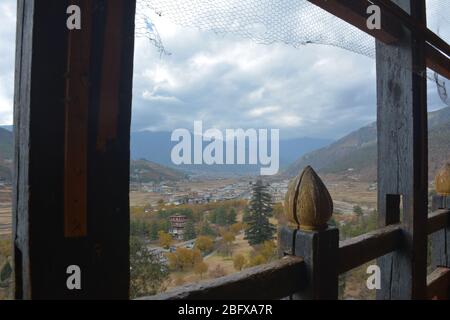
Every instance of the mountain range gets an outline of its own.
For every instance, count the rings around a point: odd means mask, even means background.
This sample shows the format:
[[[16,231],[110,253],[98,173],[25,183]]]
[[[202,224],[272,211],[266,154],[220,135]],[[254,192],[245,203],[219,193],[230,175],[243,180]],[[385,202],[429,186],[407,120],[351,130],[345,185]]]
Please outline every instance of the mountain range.
[[[186,174],[174,169],[163,166],[144,159],[132,160],[130,170],[130,178],[132,182],[170,181],[180,180],[186,178]],[[13,154],[13,134],[8,127],[4,128],[0,127],[0,181],[11,181],[12,176],[11,174]]]
[[[376,123],[372,123],[353,132],[330,144],[330,140],[309,138],[288,139],[280,141],[280,164],[283,169],[280,176],[293,177],[306,166],[310,165],[321,173],[346,174],[357,176],[362,180],[375,181],[377,174],[377,130]],[[227,176],[237,174],[245,174],[249,175],[258,174],[259,166],[239,165],[208,166],[204,165],[181,166],[175,167],[171,162],[170,156],[171,150],[176,143],[171,141],[169,132],[156,132],[145,131],[131,133],[131,155],[132,159],[130,171],[131,181],[146,181],[177,180],[186,178],[186,174],[192,174],[205,173],[209,175]],[[450,107],[428,113],[429,139],[429,179],[433,178],[436,172],[446,161],[450,160]],[[0,180],[10,180],[13,154],[13,133],[8,129],[0,128]]]
[[[139,131],[131,133],[131,159],[145,159],[158,164],[178,169],[193,175],[225,176],[236,175],[254,175],[259,174],[260,165],[208,165],[204,164],[194,165],[180,165],[176,166],[172,163],[171,156],[171,150],[179,141],[171,142],[171,132],[166,132]],[[326,139],[303,137],[304,138],[281,139],[279,143],[280,167],[285,168],[306,153],[330,144],[332,140]],[[248,144],[246,147],[246,154],[248,154]],[[237,153],[235,144],[235,154]],[[192,146],[192,155],[193,153],[193,144]],[[206,143],[202,145],[205,147]]]
[[[156,163],[143,159],[139,160],[132,160],[130,168],[130,178],[131,182],[137,182],[146,183],[150,182],[171,181],[177,181],[185,179],[188,177],[186,174],[180,171],[160,165]]]
[[[345,174],[351,172],[352,176],[357,176],[362,180],[375,181],[377,174],[377,130],[376,123],[373,123],[349,134],[328,146],[306,154],[297,160],[283,172],[283,175],[290,177],[294,176],[308,164],[320,172],[324,173]],[[447,107],[436,111],[428,113],[429,141],[429,178],[432,179],[437,171],[445,162],[450,160],[450,108]]]

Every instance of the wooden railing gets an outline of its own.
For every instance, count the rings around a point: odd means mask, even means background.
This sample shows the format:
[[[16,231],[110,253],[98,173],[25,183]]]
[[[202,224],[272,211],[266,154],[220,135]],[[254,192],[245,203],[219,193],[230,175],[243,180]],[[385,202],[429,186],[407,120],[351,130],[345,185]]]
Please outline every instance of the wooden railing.
[[[302,258],[289,255],[279,260],[266,265],[250,268],[242,272],[212,280],[193,284],[181,287],[169,292],[154,296],[142,298],[142,300],[185,300],[256,299],[279,299],[301,293],[309,287],[314,286],[307,277],[306,267],[312,269]],[[334,262],[337,267],[338,274],[342,274],[377,258],[400,248],[402,239],[401,229],[399,225],[392,225],[348,240],[340,241],[338,252],[338,260]],[[450,286],[450,268],[438,267],[427,277],[428,298],[448,299]],[[438,231],[449,227],[448,221],[450,210],[440,210],[429,215],[428,223],[429,233]],[[286,239],[295,233],[293,229],[282,229],[280,236]],[[318,251],[311,255],[323,256],[322,252]],[[335,267],[330,264],[328,274]],[[323,295],[324,291],[315,293]]]
[[[401,224],[390,225],[350,239],[339,241],[339,233],[335,227],[320,228],[322,217],[327,216],[328,207],[315,203],[314,207],[307,204],[319,198],[318,192],[328,198],[328,192],[314,171],[309,167],[290,184],[286,199],[285,208],[287,216],[291,221],[309,220],[308,230],[303,230],[301,222],[297,228],[283,227],[279,230],[278,242],[281,259],[266,265],[247,269],[242,272],[216,279],[189,285],[156,296],[141,298],[145,300],[216,299],[277,299],[288,297],[295,299],[338,299],[338,276],[371,261],[402,248],[405,239]],[[447,262],[450,246],[448,246],[450,231],[450,197],[433,196],[433,212],[428,216],[427,229],[428,235],[444,232],[444,243],[438,238],[433,240],[432,250],[438,251],[435,255],[442,254]],[[438,261],[433,261],[435,269],[427,278],[427,289],[426,296],[430,299],[448,299],[450,287],[450,271],[448,264],[440,265]],[[293,205],[292,201],[301,202],[301,206]]]
[[[289,296],[293,299],[338,299],[338,276],[377,258],[387,269],[382,271],[382,276],[387,278],[380,299],[412,298],[449,299],[450,279],[450,166],[436,182],[439,195],[433,198],[432,213],[426,218],[427,167],[426,94],[425,80],[414,75],[426,73],[426,66],[450,79],[450,46],[425,26],[425,2],[421,0],[416,1],[398,0],[399,6],[388,0],[308,0],[312,3],[366,32],[381,42],[377,44],[378,146],[379,223],[386,226],[372,232],[340,242],[338,229],[326,225],[332,214],[332,203],[331,198],[323,183],[310,167],[291,182],[285,204],[286,215],[296,228],[280,228],[278,239],[280,255],[289,257],[274,263],[208,282],[191,285],[157,296],[143,299],[239,299],[278,298]],[[368,30],[366,8],[373,4],[379,5],[382,11],[382,28],[378,30]],[[426,278],[426,242],[430,235],[433,272]],[[404,195],[404,216],[401,222],[399,209],[401,195]],[[398,66],[404,61],[408,64],[406,69]]]
[[[306,282],[305,275],[305,265],[303,259],[293,256],[289,256],[266,265],[250,268],[238,273],[212,280],[184,286],[162,294],[150,297],[143,298],[140,300],[226,300],[257,299],[261,300],[270,299],[280,299],[301,291]]]

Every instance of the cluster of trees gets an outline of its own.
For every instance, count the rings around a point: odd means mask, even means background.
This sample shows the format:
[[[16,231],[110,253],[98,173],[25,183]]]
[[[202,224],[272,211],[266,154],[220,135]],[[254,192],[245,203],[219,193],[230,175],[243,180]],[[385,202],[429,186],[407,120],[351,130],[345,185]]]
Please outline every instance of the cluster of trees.
[[[158,237],[159,245],[164,248],[167,249],[169,249],[173,242],[173,238],[170,234],[162,230],[158,232]]]
[[[159,240],[161,231],[168,233],[170,229],[169,217],[176,215],[185,215],[188,219],[184,235],[184,240],[191,240],[203,235],[206,236],[217,237],[219,234],[218,227],[226,227],[237,223],[237,211],[244,207],[244,201],[228,201],[211,204],[193,205],[186,205],[175,207],[166,207],[162,204],[158,205],[158,210],[152,215],[144,214],[145,208],[132,208],[131,230],[131,235],[146,238],[155,241]]]
[[[218,233],[217,232],[206,219],[204,222],[200,224],[198,234],[201,236],[205,236],[216,237]]]
[[[202,278],[204,274],[208,271],[208,265],[203,261],[203,257],[200,250],[196,248],[194,249],[190,249],[178,247],[175,252],[167,254],[168,263],[170,270],[175,271],[187,271],[192,270]]]
[[[213,250],[214,246],[214,239],[208,236],[200,236],[196,239],[195,244],[195,248],[201,251],[204,255],[209,253]]]
[[[150,252],[144,242],[140,237],[133,237],[130,238],[130,297],[135,298],[149,295],[153,295],[165,289],[164,286],[165,282],[169,275],[169,271],[165,265],[159,261],[158,257]]]
[[[237,221],[237,213],[235,208],[230,208],[228,211],[227,208],[223,206],[221,206],[212,211],[209,215],[209,221],[214,224],[221,226],[228,226],[236,223]]]
[[[131,223],[131,233],[135,239],[132,245],[140,249],[131,249],[134,255],[132,283],[132,296],[146,295],[153,294],[161,289],[169,272],[174,271],[183,272],[192,271],[202,278],[208,271],[208,265],[203,261],[203,257],[216,249],[222,254],[231,255],[236,236],[244,229],[246,238],[253,247],[253,251],[248,258],[241,254],[233,255],[233,263],[236,270],[241,270],[245,268],[269,262],[276,257],[276,248],[274,241],[275,227],[270,221],[274,214],[278,216],[282,211],[282,207],[273,206],[272,200],[267,186],[259,180],[253,186],[252,197],[248,205],[244,201],[237,202],[233,205],[228,202],[212,205],[185,207],[167,208],[161,205],[158,211],[149,218],[134,219]],[[170,248],[173,240],[169,233],[169,217],[174,215],[184,215],[189,219],[185,229],[185,240],[196,239],[195,245],[193,249],[179,247],[173,252],[167,254],[168,268],[164,267],[142,247],[141,243],[144,238],[158,240],[161,247]],[[225,275],[225,269],[219,264],[209,271],[211,277],[219,277]],[[244,210],[244,222],[237,222],[237,210]],[[184,280],[179,276],[174,282],[181,284]],[[217,236],[221,239],[216,241]]]
[[[242,254],[237,254],[233,256],[233,263],[234,267],[238,272],[245,268],[259,265],[267,263],[276,259],[277,255],[276,245],[274,241],[265,241],[265,242],[255,247],[251,253],[249,258],[247,258]]]
[[[142,219],[132,219],[130,222],[130,232],[131,236],[141,237],[142,238],[147,238],[153,240],[158,240],[158,233],[161,231],[168,232],[170,228],[170,224],[168,220],[161,219],[152,221],[153,222],[148,222]]]

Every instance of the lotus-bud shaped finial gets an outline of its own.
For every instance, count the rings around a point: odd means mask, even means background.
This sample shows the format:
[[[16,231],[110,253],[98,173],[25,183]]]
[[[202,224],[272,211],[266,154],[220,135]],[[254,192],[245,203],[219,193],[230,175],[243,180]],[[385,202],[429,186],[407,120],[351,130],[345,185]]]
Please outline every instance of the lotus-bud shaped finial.
[[[308,166],[295,178],[290,182],[285,199],[285,212],[289,220],[299,226],[301,230],[316,231],[324,230],[328,227],[327,223],[331,217],[333,212],[333,204],[332,199],[326,187],[323,182],[312,167]]]
[[[450,196],[450,163],[448,162],[438,171],[435,180],[435,184],[436,192],[441,195],[448,196]]]

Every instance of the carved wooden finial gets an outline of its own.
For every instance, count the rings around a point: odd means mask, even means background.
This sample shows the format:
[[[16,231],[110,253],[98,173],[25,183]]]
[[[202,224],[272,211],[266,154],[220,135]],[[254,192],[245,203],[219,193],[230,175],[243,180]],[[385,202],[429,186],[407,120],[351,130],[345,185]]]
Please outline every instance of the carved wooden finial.
[[[330,195],[325,185],[315,171],[309,165],[294,179],[290,182],[285,199],[285,211],[287,216],[290,221],[298,225],[303,230],[318,231],[326,229],[328,227],[327,223],[331,217],[333,212],[333,203]]]
[[[450,163],[446,163],[438,172],[436,176],[435,181],[436,192],[441,195],[450,196]]]

